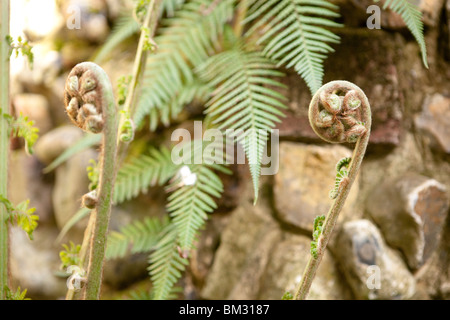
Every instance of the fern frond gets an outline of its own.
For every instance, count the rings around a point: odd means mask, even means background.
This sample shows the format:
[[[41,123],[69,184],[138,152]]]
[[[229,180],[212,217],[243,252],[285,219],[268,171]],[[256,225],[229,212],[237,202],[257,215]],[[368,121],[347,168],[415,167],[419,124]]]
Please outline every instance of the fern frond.
[[[119,232],[115,231],[111,231],[108,238],[106,253],[106,258],[108,259],[123,258],[129,250],[133,253],[149,252],[155,247],[162,231],[169,224],[169,220],[167,217],[160,219],[155,217],[151,218],[146,217],[143,221],[135,221],[121,228]]]
[[[194,78],[192,68],[201,63],[215,52],[215,45],[227,21],[232,17],[234,0],[223,0],[206,13],[205,10],[210,7],[212,1],[204,0],[194,0],[184,4],[175,14],[173,18],[162,20],[161,35],[154,39],[158,46],[158,52],[149,56],[146,65],[146,69],[134,118],[137,127],[146,115],[150,114],[157,115],[155,108],[161,109],[166,107],[185,87],[190,85]]]
[[[177,250],[177,232],[174,224],[169,224],[158,242],[156,246],[156,250],[150,255],[149,260],[150,265],[148,269],[153,284],[152,295],[153,299],[158,300],[162,300],[169,299],[172,295],[174,289],[174,285],[181,276],[188,262],[187,258],[181,257]]]
[[[152,131],[156,130],[157,126],[160,122],[167,127],[179,114],[185,105],[195,100],[202,101],[206,101],[211,93],[211,87],[195,78],[191,82],[184,84],[179,89],[178,93],[158,108],[152,108],[149,113],[150,125],[150,130]]]
[[[313,94],[321,87],[323,78],[323,62],[327,54],[335,50],[328,43],[338,43],[340,38],[325,28],[330,27],[338,27],[342,26],[332,20],[340,15],[334,11],[339,7],[324,0],[253,0],[244,23],[255,22],[247,34],[251,34],[263,27],[264,33],[256,43],[265,45],[263,52],[266,56],[278,62],[278,65],[284,65],[288,68],[293,67],[304,80]]]
[[[275,69],[275,65],[267,58],[263,57],[259,51],[246,52],[242,46],[237,47],[214,56],[207,60],[203,65],[198,68],[198,72],[205,81],[209,81],[211,85],[216,86],[213,96],[207,104],[206,113],[214,119],[213,123],[218,125],[219,129],[228,129],[235,130],[235,137],[237,142],[241,143],[248,159],[255,192],[255,202],[257,198],[262,155],[270,132],[284,115],[279,109],[287,108],[281,101],[286,99],[281,94],[269,87],[282,87],[283,85],[272,78],[284,75]]]
[[[114,203],[119,203],[137,196],[141,192],[146,192],[149,186],[162,185],[166,182],[175,174],[177,167],[172,161],[170,152],[167,148],[163,147],[159,150],[155,149],[151,149],[149,155],[141,155],[132,159],[131,161],[125,164],[119,169],[116,180],[114,194]]]
[[[207,219],[207,214],[212,212],[217,206],[213,198],[220,198],[223,191],[223,185],[219,177],[206,165],[203,164],[199,165],[189,165],[191,174],[195,176],[195,182],[191,185],[182,185],[168,197],[167,211],[168,211],[176,228],[178,242],[181,251],[186,252],[193,248],[195,238],[199,230],[204,224]]]
[[[424,65],[428,68],[426,46],[423,32],[424,28],[423,23],[421,19],[422,15],[419,9],[411,1],[405,0],[387,0],[384,2],[383,9],[388,8],[397,13],[401,16],[405,23],[407,27],[410,31],[416,40],[419,45],[421,52]],[[375,2],[379,2],[379,0],[375,0]]]
[[[173,17],[174,15],[176,10],[180,9],[181,7],[185,2],[185,0],[164,0],[161,6],[162,6],[162,12],[167,13],[165,14],[169,17]]]

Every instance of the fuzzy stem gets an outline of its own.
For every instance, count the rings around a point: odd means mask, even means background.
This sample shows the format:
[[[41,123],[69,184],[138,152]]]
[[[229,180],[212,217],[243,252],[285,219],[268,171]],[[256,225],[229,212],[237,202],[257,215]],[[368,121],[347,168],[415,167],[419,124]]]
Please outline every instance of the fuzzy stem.
[[[320,91],[339,88],[343,88],[357,90],[362,103],[361,108],[361,116],[364,121],[366,132],[360,135],[356,143],[349,167],[348,176],[348,182],[342,186],[328,213],[322,228],[322,232],[317,241],[317,255],[315,259],[311,254],[308,262],[295,295],[294,299],[299,300],[303,300],[307,298],[311,285],[326,249],[326,247],[330,239],[340,212],[343,207],[352,185],[355,180],[360,168],[369,141],[371,124],[371,112],[369,103],[361,89],[346,81],[335,81],[320,88],[313,98],[310,108],[310,122],[314,121],[312,118],[318,114],[315,112],[311,112],[311,106],[317,102]]]
[[[106,108],[103,111],[104,120],[103,137],[103,151],[101,157],[98,196],[98,202],[95,210],[91,213],[96,215],[92,239],[85,295],[85,299],[90,300],[99,299],[102,279],[103,265],[106,247],[106,242],[110,216],[114,183],[116,174],[115,165],[117,146],[117,133],[118,129],[117,112],[112,91],[111,84],[105,73],[101,73],[99,80],[101,85],[104,85],[103,90],[104,100]]]
[[[9,138],[8,131],[9,126],[7,121],[2,114],[9,114],[10,97],[9,96],[9,59],[10,49],[5,37],[9,34],[9,19],[10,5],[9,0],[1,0],[0,38],[0,125],[0,195],[7,198],[7,185]],[[9,230],[7,220],[8,214],[5,206],[0,204],[0,300],[5,300],[5,289],[8,285],[8,256],[9,258],[8,242]]]
[[[66,82],[65,98],[66,110],[70,119],[82,129],[96,133],[103,132],[102,150],[99,167],[100,173],[95,207],[91,214],[95,216],[92,239],[91,240],[86,289],[83,297],[90,300],[99,299],[101,287],[103,267],[112,200],[116,170],[117,139],[118,129],[118,117],[111,83],[109,78],[103,69],[94,63],[90,62],[84,62],[75,66],[70,73]]]

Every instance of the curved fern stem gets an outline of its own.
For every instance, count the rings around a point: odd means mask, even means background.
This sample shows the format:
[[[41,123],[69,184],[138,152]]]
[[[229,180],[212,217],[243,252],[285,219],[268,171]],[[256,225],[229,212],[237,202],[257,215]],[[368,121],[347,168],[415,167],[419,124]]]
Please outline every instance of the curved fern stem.
[[[315,254],[311,255],[294,298],[298,300],[304,300],[307,296],[312,283],[339,215],[359,170],[368,144],[371,126],[371,112],[369,102],[363,91],[352,83],[345,81],[332,81],[321,87],[313,97],[309,107],[309,117],[310,123],[316,134],[326,141],[333,143],[356,142],[355,148],[348,169],[348,174],[341,181],[336,192],[336,197],[328,213],[316,243]],[[341,169],[342,159],[338,165],[338,170]]]
[[[9,114],[9,47],[5,39],[9,34],[9,0],[1,1],[0,38],[0,176],[0,195],[7,197],[7,182],[9,141],[8,134],[8,121],[2,114]],[[0,300],[6,299],[5,288],[8,284],[8,225],[7,221],[8,213],[6,207],[0,203]]]
[[[109,222],[115,176],[115,161],[117,150],[117,133],[118,129],[117,112],[110,80],[102,68],[91,62],[83,62],[74,67],[68,77],[65,90],[65,102],[68,115],[75,124],[84,130],[96,133],[103,132],[103,149],[100,162],[100,174],[97,192],[98,196],[93,214],[95,215],[95,221],[91,244],[86,289],[84,298],[90,300],[99,299],[106,244],[106,239]]]

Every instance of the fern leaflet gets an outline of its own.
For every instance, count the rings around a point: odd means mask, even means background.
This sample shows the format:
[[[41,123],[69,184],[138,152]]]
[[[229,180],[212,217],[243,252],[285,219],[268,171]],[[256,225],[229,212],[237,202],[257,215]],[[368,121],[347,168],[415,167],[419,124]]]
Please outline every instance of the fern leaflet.
[[[108,237],[106,256],[107,259],[123,258],[131,246],[131,253],[149,252],[155,247],[162,231],[169,223],[169,219],[166,217],[162,219],[154,217],[156,218],[146,218],[142,221],[135,221],[121,228],[119,232],[115,231],[111,231]]]
[[[313,95],[321,87],[323,78],[323,63],[327,53],[335,51],[328,43],[339,43],[339,37],[324,27],[340,27],[341,25],[331,20],[340,16],[334,11],[339,7],[323,0],[253,0],[244,23],[257,20],[247,33],[251,34],[260,28],[264,28],[264,34],[258,39],[257,44],[265,43],[264,54],[271,59],[278,61],[278,65],[284,65],[288,68],[293,67],[305,81]]]
[[[424,65],[428,68],[427,56],[426,47],[423,31],[424,27],[421,19],[422,15],[418,8],[408,0],[386,0],[383,6],[383,10],[384,9],[388,8],[397,13],[400,14],[406,25],[416,40],[419,45],[421,52]],[[379,2],[379,0],[375,0],[375,2]]]
[[[156,54],[149,55],[146,65],[146,69],[134,118],[134,122],[138,126],[146,115],[150,114],[157,115],[155,108],[160,110],[166,107],[186,86],[190,86],[194,80],[192,68],[201,63],[209,56],[214,53],[218,37],[223,31],[224,25],[232,17],[234,0],[227,0],[221,1],[206,14],[204,9],[209,7],[211,1],[203,0],[194,0],[184,4],[175,14],[173,18],[162,20],[161,35],[154,39],[158,46],[158,50]]]
[[[230,50],[216,55],[207,60],[198,70],[201,77],[215,87],[214,95],[207,104],[206,113],[214,119],[212,124],[217,124],[219,128],[223,130],[228,129],[235,130],[235,138],[244,148],[249,164],[255,192],[255,201],[257,200],[262,154],[266,144],[270,130],[275,127],[276,122],[280,122],[280,117],[284,116],[280,109],[287,108],[281,101],[286,99],[281,94],[266,86],[280,87],[284,85],[269,77],[278,77],[284,74],[275,70],[275,66],[269,59],[262,56],[260,52],[254,51],[245,51],[243,47],[238,45]]]

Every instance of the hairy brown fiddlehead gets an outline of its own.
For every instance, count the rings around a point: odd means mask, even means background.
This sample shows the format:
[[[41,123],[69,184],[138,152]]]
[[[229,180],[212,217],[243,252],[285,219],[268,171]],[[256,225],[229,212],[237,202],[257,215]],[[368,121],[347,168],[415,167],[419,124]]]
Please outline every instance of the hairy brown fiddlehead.
[[[84,62],[75,66],[70,73],[66,82],[64,96],[67,114],[74,124],[86,131],[103,134],[103,149],[100,162],[100,174],[97,189],[92,191],[83,197],[83,203],[86,207],[95,209],[92,213],[95,217],[90,252],[85,299],[98,299],[100,293],[103,265],[112,199],[112,195],[115,177],[115,167],[117,148],[118,116],[110,80],[104,70],[96,64],[89,62]]]
[[[306,299],[313,280],[338,217],[358,172],[368,144],[371,125],[371,111],[367,97],[361,89],[349,81],[332,81],[322,86],[313,97],[309,109],[309,118],[311,126],[318,136],[331,143],[356,143],[352,157],[343,159],[338,162],[335,187],[329,194],[334,201],[319,231],[314,233],[313,246],[311,250],[311,255],[295,296],[295,299]]]

